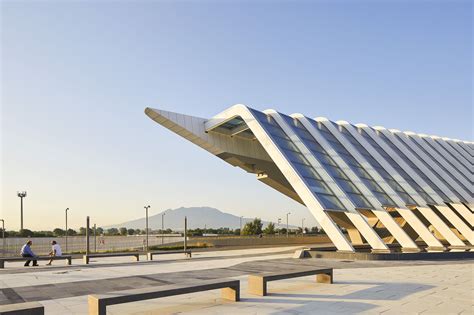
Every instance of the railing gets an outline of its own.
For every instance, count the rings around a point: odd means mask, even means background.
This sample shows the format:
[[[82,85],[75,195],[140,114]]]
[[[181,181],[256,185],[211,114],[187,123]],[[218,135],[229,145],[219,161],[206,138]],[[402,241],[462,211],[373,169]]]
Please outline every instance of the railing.
[[[129,236],[95,236],[90,236],[90,252],[95,252],[136,250],[140,250],[145,249],[146,239],[146,235],[133,235]],[[65,237],[34,237],[30,238],[18,237],[5,238],[5,249],[0,239],[0,256],[18,256],[20,252],[21,247],[25,244],[28,239],[33,242],[31,249],[38,255],[43,255],[48,254],[51,250],[51,241],[54,240],[61,246],[63,252],[66,253],[66,246]],[[181,242],[185,239],[179,235],[150,235],[149,238],[149,246],[153,246],[158,245],[165,244]],[[67,250],[68,253],[84,252],[86,248],[86,240],[85,236],[69,236]]]

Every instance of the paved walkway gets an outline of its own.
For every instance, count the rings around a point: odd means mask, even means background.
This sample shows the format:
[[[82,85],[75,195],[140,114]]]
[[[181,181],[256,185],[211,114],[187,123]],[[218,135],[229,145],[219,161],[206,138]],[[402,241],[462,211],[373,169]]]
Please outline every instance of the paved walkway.
[[[181,256],[167,255],[157,261],[132,263],[126,258],[100,259],[90,265],[63,266],[61,261],[57,267],[24,268],[19,264],[7,264],[7,268],[0,271],[0,305],[25,301],[39,301],[45,306],[47,314],[87,314],[87,294],[98,293],[207,279],[229,277],[241,280],[242,301],[235,304],[219,299],[219,290],[108,307],[108,314],[171,314],[175,313],[204,314],[281,314],[374,313],[393,314],[410,313],[439,314],[473,314],[473,297],[474,265],[473,261],[455,262],[382,262],[344,261],[313,259],[294,259],[290,258],[295,247],[273,248],[198,253],[191,259],[185,259]],[[306,277],[269,283],[270,295],[264,298],[246,294],[247,274],[256,272],[298,269],[303,265],[338,268],[334,271],[335,284],[331,285],[314,283],[314,277]]]

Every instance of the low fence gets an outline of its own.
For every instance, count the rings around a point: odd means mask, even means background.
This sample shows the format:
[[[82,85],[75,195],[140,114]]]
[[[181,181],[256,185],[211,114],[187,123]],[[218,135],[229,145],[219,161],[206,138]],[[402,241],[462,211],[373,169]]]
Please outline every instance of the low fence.
[[[11,237],[4,240],[5,244],[0,243],[0,251],[3,256],[15,256],[19,255],[21,247],[29,240],[33,241],[32,249],[36,254],[41,255],[48,254],[51,250],[51,241],[56,240],[64,252],[66,252],[66,242],[65,237],[34,237],[30,238],[16,237]],[[138,249],[144,249],[146,242],[146,235],[133,235],[129,236],[90,236],[89,240],[91,252],[98,251],[118,251]],[[67,239],[67,252],[71,253],[85,251],[86,247],[86,236],[69,236]],[[183,242],[184,237],[177,235],[149,235],[149,246],[173,243],[178,242]]]
[[[220,236],[198,237],[189,237],[188,245],[194,245],[198,243],[205,243],[210,244],[215,247],[247,246],[258,245],[306,245],[327,243],[331,243],[330,239],[325,235],[299,236],[291,235],[288,237],[285,235],[263,235],[262,237],[256,236]]]

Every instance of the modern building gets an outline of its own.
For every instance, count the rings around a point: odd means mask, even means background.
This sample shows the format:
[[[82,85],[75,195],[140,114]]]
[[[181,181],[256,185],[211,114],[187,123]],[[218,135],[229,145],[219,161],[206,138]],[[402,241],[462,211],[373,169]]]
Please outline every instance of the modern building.
[[[474,244],[473,226],[474,222],[473,179],[474,143],[369,126],[361,124],[354,125],[344,121],[334,122],[322,117],[312,119],[300,114],[285,115],[273,110],[259,111],[238,103],[211,118],[205,119],[146,107],[145,112],[151,119],[236,167],[256,175],[257,179],[307,207],[339,251],[355,251],[354,245],[368,244],[374,252],[389,252],[389,244],[398,243],[403,251],[410,252],[420,251],[420,246],[427,251],[470,250]]]

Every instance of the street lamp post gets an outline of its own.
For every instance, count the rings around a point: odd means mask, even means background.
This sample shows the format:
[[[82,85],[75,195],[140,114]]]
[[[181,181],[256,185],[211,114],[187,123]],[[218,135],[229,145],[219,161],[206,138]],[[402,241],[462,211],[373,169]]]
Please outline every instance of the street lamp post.
[[[287,232],[286,230],[287,234],[287,237],[289,237],[289,214],[291,214],[291,212],[288,212],[286,215],[287,223],[286,221],[287,225]]]
[[[183,248],[185,252],[187,249],[187,218],[185,215],[184,222],[184,241]]]
[[[165,244],[164,243],[164,235],[163,237],[164,229],[164,217],[166,213],[167,212],[163,212],[162,215],[162,222],[161,237],[161,245]]]
[[[277,228],[278,230],[278,235],[280,235],[280,228],[281,218],[278,218],[277,223],[278,221],[277,225],[278,224]]]
[[[93,227],[94,243],[94,252],[97,252],[97,248],[96,237],[96,226],[95,222]]]
[[[240,235],[242,235],[242,220],[243,216],[240,216]]]
[[[0,219],[1,222],[2,220],[2,252],[3,256],[6,256],[5,239],[5,228],[4,219]]]
[[[27,192],[25,191],[18,191],[17,194],[21,201],[20,208],[21,214],[20,227],[20,231],[24,230],[23,229],[23,198],[27,196]]]
[[[88,215],[86,218],[86,255],[88,256],[90,253],[90,241],[89,237],[90,223],[90,218]]]
[[[149,236],[148,219],[148,210],[150,207],[150,205],[145,206],[144,207],[146,210],[146,250],[148,253],[149,245]]]
[[[66,248],[65,252],[68,252],[68,214],[69,208],[66,208],[65,211],[65,230],[66,228],[65,233],[65,250]]]

